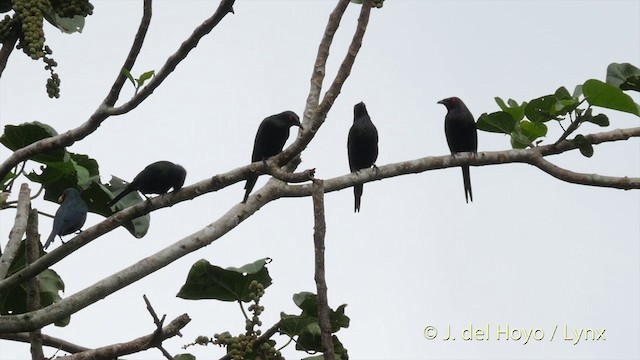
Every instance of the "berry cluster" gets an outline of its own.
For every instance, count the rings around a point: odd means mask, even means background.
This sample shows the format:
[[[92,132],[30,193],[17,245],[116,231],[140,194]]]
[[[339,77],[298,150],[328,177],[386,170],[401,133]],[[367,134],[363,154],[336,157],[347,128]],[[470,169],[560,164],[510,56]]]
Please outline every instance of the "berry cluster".
[[[213,344],[226,347],[228,355],[234,360],[252,359],[273,360],[282,360],[283,358],[279,350],[275,348],[276,343],[272,340],[262,341],[258,341],[262,331],[254,327],[263,325],[259,318],[265,308],[259,304],[261,298],[264,294],[264,285],[254,280],[249,286],[251,292],[250,297],[253,303],[247,308],[252,314],[251,318],[246,319],[245,333],[237,336],[233,336],[228,332],[214,334],[214,339],[203,336],[198,336],[193,344],[190,344],[184,347],[196,344],[201,345]]]
[[[384,0],[372,0],[372,7],[378,8],[382,8],[383,6]]]
[[[17,47],[33,59],[38,60],[44,56],[44,46],[45,38],[43,28],[44,15],[50,6],[49,0],[12,0],[13,8],[15,12],[15,17],[21,24],[21,36]]]
[[[85,17],[89,15],[92,15],[94,7],[88,0],[51,0],[51,5],[56,14],[61,17],[66,17],[68,18],[76,16],[81,16]]]
[[[6,15],[0,22],[0,41],[4,41],[12,32],[19,34],[17,49],[21,49],[26,55],[35,60],[42,59],[45,64],[45,70],[51,71],[46,83],[46,90],[49,98],[58,98],[60,94],[60,77],[54,70],[58,63],[51,57],[52,51],[45,43],[43,25],[45,18],[53,23],[52,17],[58,16],[64,18],[71,18],[75,16],[81,16],[85,17],[93,13],[93,5],[87,0],[11,0],[11,7],[14,12],[13,16]]]

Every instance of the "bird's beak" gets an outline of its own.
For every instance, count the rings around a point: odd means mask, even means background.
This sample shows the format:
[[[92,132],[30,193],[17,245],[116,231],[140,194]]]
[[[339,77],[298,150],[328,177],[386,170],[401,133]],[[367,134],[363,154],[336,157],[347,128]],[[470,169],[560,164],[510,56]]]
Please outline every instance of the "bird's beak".
[[[59,195],[58,202],[61,203],[64,201],[64,195],[63,193],[60,197]]]
[[[304,130],[304,129],[300,122],[299,121],[294,125],[297,126],[301,129]]]
[[[444,104],[444,100],[441,100],[436,103],[440,104]]]

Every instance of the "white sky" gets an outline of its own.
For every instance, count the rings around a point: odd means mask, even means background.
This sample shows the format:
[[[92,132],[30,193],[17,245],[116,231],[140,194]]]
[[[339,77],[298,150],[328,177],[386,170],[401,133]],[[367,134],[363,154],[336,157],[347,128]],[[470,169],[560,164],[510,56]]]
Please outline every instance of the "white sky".
[[[528,165],[504,165],[471,168],[475,203],[465,204],[460,169],[446,169],[365,184],[361,213],[354,215],[352,189],[327,194],[327,279],[331,306],[346,303],[352,326],[337,333],[353,359],[553,359],[636,359],[640,357],[640,244],[640,193],[565,184]],[[561,85],[571,90],[591,77],[603,80],[610,62],[629,62],[640,66],[640,1],[421,1],[395,0],[373,13],[352,74],[314,141],[304,153],[300,169],[316,167],[320,179],[347,173],[346,140],[354,104],[364,100],[380,136],[378,165],[448,153],[443,128],[445,108],[436,101],[454,95],[461,97],[475,116],[498,110],[494,96],[524,101],[554,92]],[[227,16],[148,100],[129,114],[107,120],[98,131],[69,149],[98,159],[105,182],[111,174],[130,180],[145,166],[160,159],[180,163],[188,170],[187,185],[249,163],[256,128],[263,117],[289,109],[302,115],[317,46],[335,1],[253,1],[237,1],[234,15]],[[186,257],[77,314],[68,328],[45,327],[44,332],[90,348],[125,341],[154,331],[141,295],[147,294],[158,313],[171,319],[185,312],[194,320],[183,330],[184,336],[164,343],[173,355],[197,336],[228,330],[235,334],[244,331],[244,320],[236,304],[211,301],[186,301],[175,297],[192,263],[202,258],[221,266],[240,266],[265,256],[275,260],[268,266],[274,282],[263,297],[265,330],[278,319],[280,311],[298,313],[290,297],[297,291],[315,291],[313,276],[313,218],[310,198],[280,200],[267,206],[213,245]],[[43,66],[14,51],[0,83],[1,125],[40,120],[63,132],[84,122],[104,98],[125,58],[139,22],[142,6],[140,1],[97,1],[83,33],[67,36],[49,26],[46,31],[62,79],[61,100],[51,100],[46,97]],[[208,225],[243,198],[243,182],[153,213],[149,235],[137,240],[122,228],[111,232],[53,267],[64,279],[68,296]],[[155,1],[151,28],[133,75],[158,68],[200,22],[213,12],[219,1]],[[636,140],[598,146],[590,160],[575,152],[549,158],[554,163],[574,171],[616,176],[640,176],[640,141]],[[327,82],[333,76],[351,38],[360,6],[351,4],[332,47]],[[458,334],[467,326],[490,326],[489,341],[442,341],[447,324]],[[544,330],[543,341],[496,340],[496,326]],[[565,327],[606,329],[606,341],[565,342],[561,330]],[[509,149],[509,138],[479,131],[479,151]],[[1,359],[27,359],[28,346],[0,341]],[[639,118],[605,109],[612,123],[610,129],[640,126]],[[216,359],[223,355],[221,348],[189,348],[200,359]],[[7,209],[0,214],[2,239],[7,238],[15,213]],[[441,335],[431,342],[422,336],[426,325],[437,326]],[[33,206],[53,214],[57,205],[37,199]],[[283,353],[292,360],[306,356],[291,345]],[[160,359],[160,352],[153,350],[127,358]],[[45,235],[50,232],[51,220],[41,217],[39,230]],[[549,144],[562,132],[550,123]],[[595,125],[579,129],[584,134],[601,131]],[[130,97],[134,90],[126,84],[121,100]],[[85,228],[103,219],[90,214]],[[548,341],[555,325],[560,326],[553,341]],[[10,154],[1,148],[0,159]]]

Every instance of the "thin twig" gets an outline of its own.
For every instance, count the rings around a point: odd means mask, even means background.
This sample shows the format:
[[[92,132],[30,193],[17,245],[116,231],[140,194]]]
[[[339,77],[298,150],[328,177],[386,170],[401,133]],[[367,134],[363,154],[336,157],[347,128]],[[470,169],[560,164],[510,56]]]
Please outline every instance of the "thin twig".
[[[158,336],[155,330],[153,333],[127,342],[115,344],[62,357],[57,357],[56,360],[93,360],[112,359],[118,357],[143,351],[156,346],[154,342]],[[163,341],[179,334],[180,330],[186,326],[191,320],[187,314],[183,314],[172,321],[166,326],[162,328],[159,338]]]
[[[315,179],[312,184],[313,214],[314,212],[314,232],[315,270],[315,279],[317,291],[318,322],[320,327],[324,358],[328,360],[335,360],[335,355],[330,321],[329,316],[329,310],[326,280],[325,275],[325,261],[324,261],[326,225],[325,220],[324,197],[324,184],[323,180]]]

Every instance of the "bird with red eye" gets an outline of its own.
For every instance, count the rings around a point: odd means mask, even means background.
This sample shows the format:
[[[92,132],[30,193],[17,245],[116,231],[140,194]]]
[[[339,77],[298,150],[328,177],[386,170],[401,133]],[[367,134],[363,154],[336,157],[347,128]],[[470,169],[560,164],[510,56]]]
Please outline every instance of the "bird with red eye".
[[[448,145],[452,155],[462,152],[470,152],[477,153],[477,132],[476,123],[473,116],[462,100],[457,97],[450,97],[437,102],[443,104],[447,109],[447,113],[445,117],[445,133]],[[473,201],[469,166],[462,166],[464,190],[466,202]]]
[[[266,162],[267,159],[280,153],[289,136],[290,129],[293,125],[302,128],[298,115],[292,111],[286,111],[281,113],[270,116],[264,119],[259,126],[256,135],[251,160],[252,162],[261,161]],[[247,182],[245,186],[245,194],[242,203],[246,203],[250,194],[258,179],[258,175],[252,173],[247,178]]]

